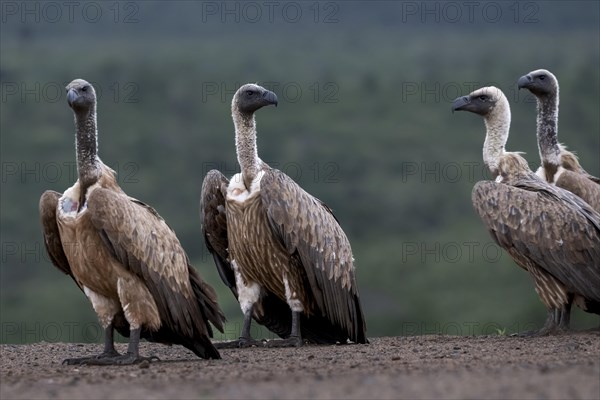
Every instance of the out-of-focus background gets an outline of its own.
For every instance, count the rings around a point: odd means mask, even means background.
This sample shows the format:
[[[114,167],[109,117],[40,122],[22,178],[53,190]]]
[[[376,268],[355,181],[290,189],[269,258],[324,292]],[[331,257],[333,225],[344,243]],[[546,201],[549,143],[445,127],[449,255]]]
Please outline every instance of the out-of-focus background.
[[[1,156],[1,243],[0,294],[1,342],[73,341],[100,342],[101,332],[90,304],[70,279],[53,267],[44,250],[38,215],[38,200],[44,189],[63,191],[76,180],[73,116],[66,102],[64,86],[76,77],[92,81],[98,93],[99,150],[102,160],[117,171],[123,190],[155,207],[177,233],[193,264],[216,290],[229,320],[226,338],[239,336],[240,308],[220,279],[202,240],[198,200],[204,174],[215,167],[230,176],[238,171],[230,109],[231,96],[241,84],[254,81],[278,93],[279,106],[266,108],[257,113],[260,157],[293,177],[302,187],[332,207],[353,245],[360,291],[370,336],[429,334],[506,334],[541,326],[546,312],[534,291],[531,279],[492,240],[471,207],[471,189],[476,181],[489,178],[480,157],[485,131],[480,116],[449,111],[452,100],[481,86],[496,85],[504,91],[512,106],[512,127],[507,149],[523,151],[534,170],[539,163],[535,133],[535,101],[526,91],[517,91],[516,79],[533,69],[546,68],[555,73],[561,85],[559,139],[579,154],[583,167],[600,176],[600,3],[593,1],[484,1],[480,2],[410,1],[310,1],[276,2],[210,1],[36,2],[6,1],[0,2]],[[598,317],[573,310],[573,326],[578,329],[598,326]],[[255,326],[254,336],[268,337],[268,333]]]

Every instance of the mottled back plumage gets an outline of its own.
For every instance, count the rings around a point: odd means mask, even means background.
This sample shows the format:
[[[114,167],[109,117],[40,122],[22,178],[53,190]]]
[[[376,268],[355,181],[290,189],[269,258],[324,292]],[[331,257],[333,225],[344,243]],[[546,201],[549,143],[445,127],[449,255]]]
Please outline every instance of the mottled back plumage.
[[[596,302],[600,302],[600,215],[581,199],[567,191],[546,184],[532,172],[510,184],[483,181],[476,184],[473,190],[473,206],[497,243],[511,254],[515,253],[531,262],[525,268],[530,271],[533,265],[539,267],[562,283],[569,293],[579,295]]]

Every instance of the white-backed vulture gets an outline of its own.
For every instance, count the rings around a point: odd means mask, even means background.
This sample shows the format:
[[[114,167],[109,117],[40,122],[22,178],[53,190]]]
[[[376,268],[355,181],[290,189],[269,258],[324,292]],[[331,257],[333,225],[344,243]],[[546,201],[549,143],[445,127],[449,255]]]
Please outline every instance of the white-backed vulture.
[[[183,345],[202,358],[221,358],[211,341],[212,331],[209,320],[222,332],[225,318],[217,303],[215,291],[195,271],[175,234],[153,208],[125,194],[117,183],[114,171],[104,164],[98,156],[96,117],[96,95],[93,86],[81,79],[76,79],[67,86],[67,100],[74,113],[76,129],[76,151],[78,178],[75,184],[62,194],[47,190],[41,197],[39,206],[45,246],[55,266],[72,277],[91,302],[105,333],[104,350],[100,355],[64,360],[65,364],[131,364],[147,359],[139,355],[139,337],[155,342]],[[122,355],[114,349],[113,329],[130,338],[127,353]]]
[[[496,242],[509,253],[516,263],[530,273],[537,292],[548,311],[546,322],[540,330],[530,334],[549,334],[568,329],[571,305],[573,301],[586,311],[600,314],[600,214],[578,196],[546,182],[530,170],[525,159],[517,153],[505,152],[505,145],[508,138],[511,114],[508,101],[502,92],[494,87],[486,87],[454,100],[452,109],[468,111],[481,115],[484,119],[487,130],[483,151],[483,159],[496,181],[481,181],[475,185],[472,194],[473,206]]]
[[[542,164],[536,173],[546,181],[576,194],[590,204],[595,210],[600,212],[600,179],[589,174],[582,168],[575,154],[566,150],[565,146],[559,143],[557,137],[558,127],[559,87],[557,79],[550,71],[539,69],[520,77],[517,83],[519,88],[525,88],[535,95],[537,100],[537,134],[538,146]]]
[[[250,327],[252,318],[284,339],[268,341],[268,346],[301,346],[304,340],[315,343],[367,343],[366,326],[359,298],[350,243],[332,212],[324,203],[309,194],[284,173],[270,167],[258,157],[255,112],[264,106],[278,103],[274,93],[254,84],[246,84],[239,88],[232,100],[232,108],[237,156],[241,171],[229,180],[217,170],[211,170],[205,178],[202,186],[201,209],[205,242],[213,257],[221,277],[233,292],[239,302],[244,315],[244,321],[240,340],[221,345],[240,347],[263,344],[251,338]]]

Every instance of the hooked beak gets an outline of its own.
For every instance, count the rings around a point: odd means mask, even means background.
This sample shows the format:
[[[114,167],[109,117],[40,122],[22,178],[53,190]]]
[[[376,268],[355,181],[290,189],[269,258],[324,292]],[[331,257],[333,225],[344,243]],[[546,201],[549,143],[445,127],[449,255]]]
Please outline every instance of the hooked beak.
[[[72,88],[68,90],[67,97],[68,104],[71,106],[73,106],[73,104],[76,100],[78,97],[78,95],[75,89]]]
[[[518,79],[517,84],[519,89],[525,88],[531,83],[532,79],[529,75],[524,75]]]
[[[454,100],[452,104],[452,111],[454,114],[454,111],[459,111],[463,110],[465,106],[469,104],[471,101],[469,97],[467,96],[463,96]]]
[[[268,104],[272,104],[276,106],[276,108],[278,104],[278,100],[276,95],[274,92],[266,90],[263,94],[263,98],[267,103]]]

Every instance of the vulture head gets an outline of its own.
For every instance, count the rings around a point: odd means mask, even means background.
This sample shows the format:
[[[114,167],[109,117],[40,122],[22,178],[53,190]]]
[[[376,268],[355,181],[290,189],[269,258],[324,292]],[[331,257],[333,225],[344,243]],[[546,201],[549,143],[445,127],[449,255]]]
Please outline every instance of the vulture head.
[[[76,112],[86,111],[92,108],[96,102],[96,94],[92,85],[83,79],[75,79],[66,86],[67,96],[67,100],[70,107]]]
[[[265,106],[273,104],[273,105],[277,106],[278,102],[277,97],[274,93],[256,84],[245,84],[238,89],[233,98],[232,103],[232,109],[236,110],[244,114],[252,114],[259,109]]]
[[[507,103],[506,98],[500,89],[492,86],[478,89],[468,95],[459,97],[452,102],[452,111],[469,111],[485,117],[491,114],[496,107],[500,107]]]
[[[523,88],[527,89],[536,96],[540,96],[555,95],[558,90],[558,83],[556,77],[550,72],[544,69],[540,69],[531,72],[519,78],[517,82],[519,89]]]

